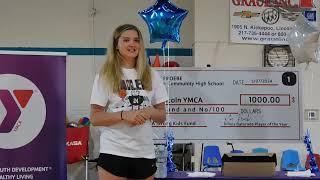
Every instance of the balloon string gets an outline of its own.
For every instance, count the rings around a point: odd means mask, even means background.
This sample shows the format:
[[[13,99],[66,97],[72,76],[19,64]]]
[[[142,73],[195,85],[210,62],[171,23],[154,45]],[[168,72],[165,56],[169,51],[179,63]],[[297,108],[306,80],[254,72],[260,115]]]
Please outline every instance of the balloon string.
[[[162,49],[165,49],[167,42],[165,39],[162,43]]]
[[[174,141],[174,137],[172,128],[170,128],[170,123],[171,119],[170,118],[170,114],[169,109],[170,111],[170,105],[169,100],[166,107],[166,112],[168,112],[166,118],[167,116],[167,121],[165,133],[166,142],[166,146],[168,154],[167,161],[167,172],[174,172],[176,171],[176,167],[173,161],[173,155],[172,153]],[[170,42],[164,41],[162,45],[163,52],[164,58],[164,64],[166,64],[165,69],[165,75],[166,77],[166,72],[169,71],[170,50]],[[169,99],[170,99],[170,81],[168,81],[167,84],[167,91]],[[167,60],[165,63],[165,55],[166,57],[165,50],[165,45],[167,44]]]
[[[315,72],[311,71],[311,78],[310,91],[310,95],[313,96],[313,89],[314,77],[314,73]]]
[[[166,107],[166,119],[165,128],[166,126],[164,134],[165,138],[166,138],[168,130],[169,122],[169,110],[168,106],[169,102],[168,100]],[[167,41],[163,41],[162,46],[162,51],[163,63],[166,64],[166,52],[165,52]],[[167,74],[167,70],[166,65],[164,71],[164,75],[166,78]],[[166,87],[168,90],[168,83],[169,83],[171,82],[167,82],[167,87]],[[168,95],[169,97],[169,94]]]
[[[305,71],[309,70],[310,66],[310,61],[306,62],[306,64]]]
[[[169,65],[170,53],[170,42],[168,42],[167,45],[167,52],[168,50],[167,56],[167,60],[165,64],[166,64],[166,71],[170,70],[169,69]],[[170,111],[169,113],[170,107],[170,103],[168,102],[167,108],[167,112],[169,112],[167,117],[168,119],[168,124],[166,128],[168,128],[165,130],[168,130],[169,125],[170,127],[169,123],[170,124],[169,122],[171,121],[170,116]],[[171,82],[167,83],[167,91],[169,99],[170,99],[170,83]]]
[[[170,54],[170,42],[168,42],[167,44],[168,48],[167,46],[168,51],[167,58],[167,65],[168,63],[167,67],[169,68]]]

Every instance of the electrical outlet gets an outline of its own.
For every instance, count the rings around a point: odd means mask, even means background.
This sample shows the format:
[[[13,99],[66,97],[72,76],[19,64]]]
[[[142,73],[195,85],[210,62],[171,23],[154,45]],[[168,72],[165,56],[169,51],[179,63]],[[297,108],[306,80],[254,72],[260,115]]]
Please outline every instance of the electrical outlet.
[[[317,109],[305,109],[305,120],[312,121],[318,121],[319,119],[319,110]]]

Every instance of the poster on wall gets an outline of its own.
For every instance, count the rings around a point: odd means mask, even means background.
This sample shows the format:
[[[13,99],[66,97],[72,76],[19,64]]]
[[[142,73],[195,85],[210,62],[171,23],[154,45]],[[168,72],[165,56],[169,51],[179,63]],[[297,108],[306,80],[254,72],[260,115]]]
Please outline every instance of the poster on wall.
[[[244,0],[230,0],[230,41],[236,43],[266,44],[288,44],[287,37],[298,16],[301,15],[305,16],[312,24],[317,24],[317,8],[314,0]]]
[[[62,180],[66,179],[66,149],[65,138],[66,130],[65,126],[66,110],[66,53],[0,51],[0,179],[11,179],[58,180]]]
[[[161,141],[164,134],[169,127],[173,129],[174,136],[176,142],[186,143],[198,141],[203,142],[229,141],[227,140],[237,141],[282,142],[296,142],[300,141],[303,134],[302,121],[303,123],[302,110],[302,101],[301,72],[298,68],[290,69],[286,68],[282,69],[258,68],[220,69],[196,68],[175,68],[173,69],[164,69],[158,70],[164,81],[169,93],[169,100],[167,104],[167,110],[168,114],[166,123],[161,124],[153,123],[155,139]]]

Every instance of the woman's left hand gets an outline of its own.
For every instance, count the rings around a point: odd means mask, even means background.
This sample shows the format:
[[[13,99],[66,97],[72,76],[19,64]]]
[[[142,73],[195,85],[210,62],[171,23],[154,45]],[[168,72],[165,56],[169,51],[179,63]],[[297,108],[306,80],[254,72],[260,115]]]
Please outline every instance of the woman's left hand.
[[[137,110],[140,112],[135,116],[133,124],[136,125],[141,125],[145,123],[145,121],[150,120],[151,116],[146,112],[142,110]]]

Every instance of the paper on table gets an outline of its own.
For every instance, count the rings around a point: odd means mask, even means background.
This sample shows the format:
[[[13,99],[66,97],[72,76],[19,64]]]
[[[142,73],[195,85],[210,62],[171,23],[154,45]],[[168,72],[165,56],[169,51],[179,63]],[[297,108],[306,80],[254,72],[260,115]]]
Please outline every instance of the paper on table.
[[[214,177],[216,174],[217,173],[207,172],[187,172],[188,176],[191,177]]]
[[[287,173],[286,175],[290,177],[308,177],[315,176],[315,175],[313,172],[312,174],[309,168],[308,170],[304,171],[291,171],[287,172]]]

